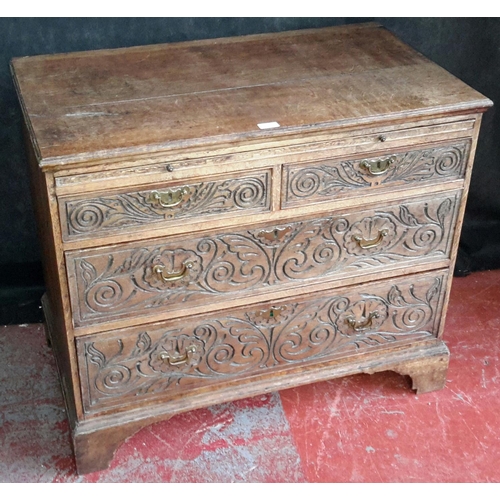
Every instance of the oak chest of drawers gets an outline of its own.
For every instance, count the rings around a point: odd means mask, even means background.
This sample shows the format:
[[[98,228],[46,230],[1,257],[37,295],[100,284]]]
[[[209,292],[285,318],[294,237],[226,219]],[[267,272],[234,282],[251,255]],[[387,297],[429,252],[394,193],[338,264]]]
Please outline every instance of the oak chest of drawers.
[[[492,102],[408,47],[381,26],[371,24],[162,45],[15,59],[11,65],[23,111],[35,206],[43,252],[47,291],[43,301],[48,333],[56,357],[71,426],[79,473],[105,468],[122,441],[146,425],[190,409],[354,373],[392,370],[411,377],[416,391],[434,391],[444,385],[449,356],[442,333],[481,115]]]

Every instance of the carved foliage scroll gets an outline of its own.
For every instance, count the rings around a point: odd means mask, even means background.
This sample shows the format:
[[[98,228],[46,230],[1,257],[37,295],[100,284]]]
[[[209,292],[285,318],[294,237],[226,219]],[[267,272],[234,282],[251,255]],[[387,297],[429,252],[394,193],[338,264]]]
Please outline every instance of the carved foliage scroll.
[[[268,210],[270,205],[270,172],[262,172],[249,177],[187,184],[176,188],[165,189],[166,192],[182,193],[177,204],[167,207],[154,199],[161,197],[162,189],[105,195],[90,199],[65,200],[63,214],[64,231],[70,238],[88,235],[97,235],[122,228],[134,227],[149,223],[160,222],[166,219],[179,219],[244,210]]]
[[[286,181],[285,194],[285,206],[300,203],[304,200],[308,202],[330,200],[332,196],[339,196],[355,189],[376,187],[376,186],[418,183],[434,179],[439,180],[458,178],[463,175],[470,149],[468,141],[452,146],[443,146],[393,155],[395,161],[391,165],[383,174],[374,176],[362,166],[363,159],[353,160],[326,160],[321,163],[306,165],[295,165],[285,166],[284,172]]]
[[[132,311],[139,315],[148,315],[158,307],[173,310],[202,303],[216,303],[222,296],[246,295],[275,286],[290,285],[357,274],[381,267],[411,262],[421,258],[442,258],[448,256],[459,194],[435,197],[432,201],[421,201],[398,205],[382,210],[372,210],[263,228],[223,233],[218,235],[177,241],[162,245],[117,249],[108,253],[98,249],[82,257],[81,252],[68,253],[69,264],[75,269],[77,288],[72,293],[76,323],[83,324],[124,317]]]
[[[107,340],[79,341],[80,356],[89,389],[88,407],[116,402],[124,396],[142,397],[166,391],[173,392],[219,383],[234,377],[327,358],[363,352],[375,348],[428,338],[434,335],[444,284],[443,275],[414,278],[399,278],[394,284],[388,283],[357,286],[345,291],[330,291],[319,297],[276,306],[256,306],[252,309],[181,322],[172,322],[170,327],[148,329],[126,336],[115,336]]]

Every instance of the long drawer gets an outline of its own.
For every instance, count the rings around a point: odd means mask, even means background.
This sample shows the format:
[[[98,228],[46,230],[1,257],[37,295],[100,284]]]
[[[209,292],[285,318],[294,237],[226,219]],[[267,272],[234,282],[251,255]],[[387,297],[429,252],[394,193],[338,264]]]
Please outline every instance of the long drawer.
[[[246,296],[257,302],[261,294],[360,275],[405,267],[423,262],[446,260],[449,256],[461,191],[455,191],[386,206],[285,222],[275,226],[251,226],[247,228],[227,230],[218,234],[209,233],[188,237],[176,237],[138,243],[67,252],[66,256],[72,307],[75,326],[84,326],[133,316],[142,317],[160,314],[172,317],[173,312],[199,305],[220,307],[222,301]]]
[[[240,383],[249,377],[266,375],[329,360],[436,338],[448,272],[435,272],[331,290],[281,301],[260,303],[252,306],[206,315],[78,338],[76,342],[85,408],[87,412],[137,404],[160,398],[166,399],[180,395],[184,398],[200,389],[236,381]]]

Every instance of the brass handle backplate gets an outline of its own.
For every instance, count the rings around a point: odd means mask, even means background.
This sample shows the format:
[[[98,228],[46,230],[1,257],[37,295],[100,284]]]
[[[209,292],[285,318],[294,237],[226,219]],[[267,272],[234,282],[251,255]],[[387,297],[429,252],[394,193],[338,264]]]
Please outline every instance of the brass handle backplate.
[[[188,261],[183,264],[181,270],[168,273],[165,272],[165,265],[155,265],[153,268],[153,272],[161,281],[166,282],[171,282],[180,280],[186,276],[191,268],[193,267],[193,263]]]
[[[359,246],[363,249],[368,249],[373,248],[377,246],[382,242],[384,237],[388,234],[388,229],[381,229],[377,237],[369,240],[367,240],[362,237],[358,235],[352,236],[353,240],[357,242]]]
[[[346,317],[346,322],[357,332],[366,330],[372,326],[372,320],[379,317],[379,313],[377,311],[373,311],[369,313],[368,317],[363,320],[358,321],[352,316]]]
[[[361,161],[360,166],[368,170],[370,174],[375,175],[381,175],[387,171],[390,166],[396,162],[396,156],[392,156],[384,159],[370,160],[365,160]]]
[[[169,190],[162,192],[156,191],[152,191],[149,195],[147,200],[150,204],[154,205],[158,205],[164,208],[173,208],[177,206],[182,202],[185,195],[189,193],[189,189],[187,187],[183,187],[175,190]]]
[[[188,362],[190,358],[190,356],[196,352],[196,347],[192,345],[186,349],[186,353],[178,356],[174,356],[165,351],[164,351],[159,354],[159,358],[164,362],[168,363],[169,365],[174,366],[184,364]]]

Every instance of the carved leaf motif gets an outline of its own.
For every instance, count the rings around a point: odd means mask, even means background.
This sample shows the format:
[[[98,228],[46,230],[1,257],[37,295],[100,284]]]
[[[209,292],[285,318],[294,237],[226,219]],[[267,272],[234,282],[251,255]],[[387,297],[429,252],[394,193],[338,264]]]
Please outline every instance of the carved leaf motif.
[[[145,385],[137,389],[134,396],[141,396],[146,394],[151,393],[163,392],[167,390],[173,385],[179,382],[179,378],[174,376],[170,376],[172,377],[158,379],[147,385]]]
[[[396,340],[396,336],[392,335],[376,334],[372,334],[361,339],[356,339],[355,344],[360,348],[360,344],[364,344],[368,346],[374,346],[382,344]]]
[[[341,170],[335,167],[323,166],[319,169],[324,173],[323,184],[320,194],[327,194],[332,193],[336,190],[341,190],[347,187],[360,187],[369,185],[363,177],[355,170],[352,162],[341,162]]]
[[[408,208],[404,205],[403,204],[400,208],[400,212],[399,216],[401,221],[408,226],[418,226],[419,224],[418,220],[411,214]]]
[[[242,261],[248,261],[254,259],[259,256],[262,252],[257,245],[246,238],[242,236],[236,235],[232,235],[228,237],[224,237],[223,241],[227,245],[228,249],[231,253],[236,254],[238,258]]]
[[[434,154],[436,150],[428,150],[430,151],[417,152],[409,152],[399,159],[397,168],[393,169],[390,175],[388,176],[387,181],[391,181],[402,180],[406,182],[413,182],[426,180],[434,175],[434,159],[432,155]]]
[[[117,341],[119,348],[118,355],[121,355],[123,351],[124,347],[124,345],[122,339],[118,339]]]
[[[395,285],[393,285],[390,290],[388,295],[388,299],[389,303],[398,307],[403,307],[407,305],[408,304],[403,297],[403,296],[399,288]]]
[[[97,272],[94,266],[85,260],[81,259],[79,264],[82,271],[82,277],[87,288],[97,277]]]
[[[341,162],[341,166],[345,171],[350,181],[354,181],[358,183],[360,186],[369,184],[363,176],[358,172],[354,166],[353,162],[347,161],[345,162]]]
[[[90,343],[87,347],[87,356],[91,363],[92,363],[102,368],[106,365],[106,359],[104,355],[98,350],[95,348],[94,343]]]
[[[441,226],[445,225],[444,224],[444,220],[449,213],[450,213],[452,205],[452,201],[448,198],[442,202],[437,211],[437,217]]]
[[[195,188],[185,204],[184,209],[189,210],[190,208],[199,210],[207,207],[216,208],[222,208],[230,195],[230,191],[226,189],[224,190],[222,185],[217,189],[218,186],[214,182],[210,183],[200,183],[196,190]]]
[[[154,218],[159,217],[149,204],[144,203],[142,194],[138,193],[126,194],[116,198],[115,209],[115,214],[119,216],[116,221],[108,221],[108,225],[112,224],[118,226],[127,225],[131,223],[138,223],[149,218]]]
[[[441,279],[437,278],[434,283],[428,291],[427,290],[426,297],[427,302],[429,305],[431,301],[434,297],[439,291],[441,286]]]
[[[152,191],[141,191],[114,195],[109,197],[66,201],[67,219],[67,236],[81,236],[140,225],[151,222],[156,223],[163,220],[166,215],[178,218],[192,217],[203,214],[228,212],[244,209],[266,209],[269,198],[269,182],[270,176],[268,172],[261,172],[252,177],[239,178],[205,183],[191,184],[185,187],[192,193],[184,201],[181,206],[166,212],[164,208],[150,203],[149,198]]]
[[[306,168],[299,168],[292,166],[285,166],[289,173],[286,194],[286,202],[296,203],[300,198],[326,199],[333,194],[347,194],[348,190],[365,188],[372,184],[381,186],[393,183],[418,183],[441,177],[456,177],[461,174],[467,158],[470,144],[468,140],[453,146],[448,145],[441,147],[411,151],[395,155],[397,159],[390,169],[376,179],[359,167],[362,161],[339,161],[331,160],[324,164],[310,165]]]
[[[143,332],[139,334],[134,350],[132,352],[132,356],[140,356],[145,353],[148,352],[151,347],[152,342],[150,336],[145,332]]]
[[[122,265],[116,270],[115,275],[125,274],[133,272],[144,265],[150,256],[150,252],[146,249],[142,248],[143,249],[139,249],[126,258]]]

